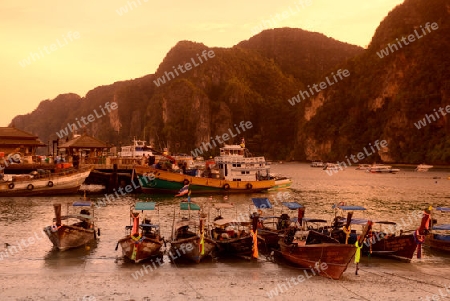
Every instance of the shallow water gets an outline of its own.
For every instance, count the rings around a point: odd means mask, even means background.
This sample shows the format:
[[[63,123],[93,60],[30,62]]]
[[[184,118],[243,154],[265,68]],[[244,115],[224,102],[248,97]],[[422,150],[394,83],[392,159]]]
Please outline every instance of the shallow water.
[[[132,274],[143,266],[115,260],[122,254],[120,248],[115,252],[116,242],[125,234],[124,226],[129,224],[129,206],[136,200],[135,196],[127,196],[95,210],[96,224],[101,230],[101,236],[97,244],[65,252],[54,251],[50,242],[41,230],[52,222],[54,214],[52,204],[56,202],[69,203],[78,200],[79,196],[60,197],[0,198],[0,256],[5,256],[4,243],[8,243],[18,251],[0,260],[0,273],[3,277],[0,300],[86,300],[92,301],[105,300],[133,300],[132,292],[122,293],[112,284],[102,287],[102,278],[108,277],[108,281],[128,282],[133,280]],[[308,164],[288,163],[283,164],[273,163],[272,172],[292,177],[293,181],[292,189],[284,191],[246,195],[230,195],[225,201],[223,196],[212,196],[192,197],[192,201],[202,204],[227,201],[236,204],[236,210],[223,212],[225,216],[246,215],[255,209],[250,206],[252,197],[269,197],[275,208],[264,213],[279,215],[284,210],[281,205],[282,201],[296,200],[306,206],[306,216],[323,218],[331,221],[334,216],[333,204],[344,202],[348,205],[361,205],[368,209],[364,212],[355,212],[354,217],[390,220],[399,223],[399,229],[416,229],[421,220],[408,224],[408,214],[432,206],[450,206],[450,189],[449,170],[438,170],[420,173],[405,169],[396,174],[369,174],[350,167],[331,176],[319,168],[311,168]],[[164,278],[181,275],[176,283],[184,283],[193,275],[196,281],[209,282],[208,276],[243,277],[257,282],[269,275],[283,275],[295,271],[291,267],[266,261],[263,256],[257,264],[241,260],[210,260],[199,265],[179,265],[165,264],[146,278],[159,283],[163,288],[166,284]],[[159,220],[163,236],[169,238],[174,217],[174,209],[181,199],[169,196],[137,195],[139,199],[155,200],[159,205]],[[73,282],[78,278],[88,280],[103,288],[101,293],[94,290],[84,291],[82,283],[76,282],[72,288],[63,288],[69,292],[55,295],[58,289],[46,292],[48,283],[37,281],[60,274]],[[414,259],[406,269],[442,267],[450,264],[450,256],[425,250],[421,260]],[[373,259],[372,265],[392,265],[392,261]],[[450,222],[450,216],[440,215],[433,216],[440,222]],[[27,294],[26,289],[36,289],[32,296]],[[16,287],[19,278],[23,291]],[[151,220],[158,223],[158,213]],[[240,286],[227,283],[232,289]],[[193,298],[198,298],[198,293]]]

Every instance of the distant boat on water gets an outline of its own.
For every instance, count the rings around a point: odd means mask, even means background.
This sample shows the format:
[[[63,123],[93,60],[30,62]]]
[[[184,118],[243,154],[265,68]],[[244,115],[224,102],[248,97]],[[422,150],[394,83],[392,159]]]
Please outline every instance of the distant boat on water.
[[[310,165],[312,167],[322,167],[322,168],[324,167],[324,163],[320,160],[314,160],[316,161],[312,161]]]
[[[393,167],[389,165],[379,164],[373,164],[373,165],[369,167],[366,171],[372,173],[396,173],[400,171],[400,169],[392,168]]]
[[[338,164],[332,163],[326,163],[323,168],[323,170],[334,170],[332,171],[344,170],[344,168]]]
[[[430,169],[434,167],[432,165],[422,164],[421,164],[417,166],[415,170],[415,171],[420,172],[426,172]]]

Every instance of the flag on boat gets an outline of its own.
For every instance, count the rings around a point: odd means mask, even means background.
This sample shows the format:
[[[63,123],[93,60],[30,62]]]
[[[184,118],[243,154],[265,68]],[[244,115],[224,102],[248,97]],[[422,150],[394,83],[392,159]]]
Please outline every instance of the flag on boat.
[[[184,185],[182,188],[181,188],[179,192],[176,196],[179,197],[177,196],[182,196],[188,193],[189,193],[189,184]]]

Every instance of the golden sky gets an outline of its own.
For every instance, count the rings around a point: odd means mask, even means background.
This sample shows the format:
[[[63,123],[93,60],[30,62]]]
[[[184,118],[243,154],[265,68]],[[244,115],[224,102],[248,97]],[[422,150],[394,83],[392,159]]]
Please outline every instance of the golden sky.
[[[2,105],[0,111],[0,126],[7,126],[14,116],[31,113],[42,100],[55,98],[59,94],[72,92],[84,96],[89,90],[101,85],[107,85],[117,81],[131,79],[154,73],[168,51],[181,39],[204,43],[207,47],[229,47],[249,38],[262,29],[277,27],[293,27],[322,33],[335,39],[364,47],[368,45],[378,25],[389,12],[404,0],[314,0],[244,1],[230,0],[226,1],[172,0],[163,1],[139,0],[97,0],[93,1],[73,0],[3,0],[0,12],[0,40],[2,47],[0,51],[0,97]]]

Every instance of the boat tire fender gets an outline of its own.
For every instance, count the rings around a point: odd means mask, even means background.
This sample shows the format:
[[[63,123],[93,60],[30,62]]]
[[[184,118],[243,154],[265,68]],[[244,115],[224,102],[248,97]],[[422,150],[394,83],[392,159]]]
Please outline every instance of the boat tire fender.
[[[13,184],[15,183],[10,183],[8,186],[9,189],[13,189],[15,185]]]
[[[33,184],[29,184],[27,187],[28,190],[33,190],[34,187]]]
[[[248,183],[246,186],[246,188],[250,190],[251,189],[253,188],[252,184]]]
[[[49,187],[53,187],[53,184],[55,184],[51,181],[49,181],[47,185]]]
[[[224,190],[229,190],[230,189],[230,185],[228,184],[224,184],[223,187]]]

